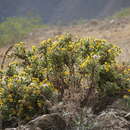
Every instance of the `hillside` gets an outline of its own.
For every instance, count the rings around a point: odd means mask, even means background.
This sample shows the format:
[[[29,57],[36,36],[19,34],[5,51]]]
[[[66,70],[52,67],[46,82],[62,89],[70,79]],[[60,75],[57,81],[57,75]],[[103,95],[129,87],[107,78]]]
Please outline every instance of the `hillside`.
[[[45,0],[37,0],[39,1],[33,0],[18,0],[20,1],[14,0],[13,2],[9,0],[5,0],[1,2],[0,7],[0,20],[2,20],[6,17],[12,16],[27,15],[38,14],[43,17],[44,22],[51,23],[55,23],[63,21],[64,23],[75,20],[81,19],[85,19],[98,18],[104,16],[109,16],[113,14],[114,12],[126,7],[130,6],[130,1],[128,0],[108,0],[110,1],[102,0],[96,0],[98,1],[92,0],[55,0],[51,1]]]
[[[130,50],[129,52],[130,46],[130,17],[125,17],[127,18],[122,17],[124,18],[109,19],[101,20],[93,20],[87,21],[83,24],[66,26],[51,26],[44,29],[37,29],[32,32],[28,34],[24,41],[26,42],[28,47],[30,47],[32,45],[38,45],[35,43],[38,43],[44,40],[54,36],[66,33],[71,33],[71,34],[83,37],[91,37],[102,38],[107,40],[112,43],[117,45],[122,48],[122,53],[120,57],[119,56],[119,61],[121,61],[130,62]],[[0,54],[2,60],[3,56],[9,45],[0,49]],[[0,61],[1,64],[1,60]]]

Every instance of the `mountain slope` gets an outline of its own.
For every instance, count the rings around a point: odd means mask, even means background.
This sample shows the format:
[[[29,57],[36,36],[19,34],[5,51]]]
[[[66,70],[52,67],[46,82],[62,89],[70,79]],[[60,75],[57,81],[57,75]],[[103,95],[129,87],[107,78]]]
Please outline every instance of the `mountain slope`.
[[[44,0],[13,0],[13,2],[10,0],[5,0],[1,2],[0,7],[0,19],[2,19],[5,17],[12,16],[23,15],[31,13],[37,13],[42,16],[45,22],[50,23],[55,23],[58,21],[63,21],[64,23],[82,18],[83,19],[99,18],[99,17],[103,16],[107,16],[111,15],[116,11],[120,10],[122,8],[130,6],[130,0],[50,0],[52,1]]]
[[[128,62],[130,63],[130,24],[130,17],[125,17],[127,18],[122,17],[124,18],[117,19],[95,20],[91,20],[81,25],[63,26],[51,26],[47,28],[43,29],[37,29],[30,33],[28,35],[24,40],[25,43],[27,43],[27,47],[31,48],[30,47],[30,46],[35,45],[37,46],[39,42],[40,42],[51,37],[65,33],[70,33],[76,36],[83,37],[93,37],[98,38],[105,39],[112,43],[117,45],[122,48],[123,51],[121,55],[118,59],[121,62]],[[1,61],[5,52],[10,45],[9,45],[2,48],[0,50],[0,63],[1,65]]]

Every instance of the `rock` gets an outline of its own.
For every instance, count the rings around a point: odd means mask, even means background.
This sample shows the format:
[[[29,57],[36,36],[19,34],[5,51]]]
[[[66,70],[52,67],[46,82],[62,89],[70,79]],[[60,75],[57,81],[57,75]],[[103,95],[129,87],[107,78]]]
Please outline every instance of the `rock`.
[[[112,24],[116,21],[113,19],[109,22]]]
[[[49,109],[51,113],[57,113],[55,112],[59,113],[62,113],[62,110],[65,109],[65,105],[64,107],[63,102],[61,102],[58,104],[53,106]]]
[[[54,113],[52,114],[48,114],[40,116],[26,124],[27,125],[21,126],[20,126],[17,128],[7,128],[4,130],[53,130],[51,129],[56,130],[65,130],[66,126],[66,124],[64,120],[62,119],[63,118],[58,115],[60,114]]]
[[[124,117],[120,116],[120,112],[119,114],[118,111],[113,110],[115,109],[111,109],[109,110],[103,111],[102,113],[98,115],[93,123],[93,128],[90,130],[129,130],[130,128],[130,124]]]
[[[112,104],[107,107],[108,108],[113,108],[117,110],[117,109],[123,111],[123,110],[126,111],[126,115],[129,111],[130,113],[130,108],[124,100],[125,99],[120,98],[116,100],[112,103]]]
[[[55,113],[53,114],[49,114],[41,116],[31,121],[24,127],[23,126],[23,130],[52,130],[50,129],[56,130],[54,129],[59,130],[65,130],[66,126],[66,125],[65,121],[57,114]]]
[[[130,121],[130,113],[127,113],[125,116],[126,119]]]

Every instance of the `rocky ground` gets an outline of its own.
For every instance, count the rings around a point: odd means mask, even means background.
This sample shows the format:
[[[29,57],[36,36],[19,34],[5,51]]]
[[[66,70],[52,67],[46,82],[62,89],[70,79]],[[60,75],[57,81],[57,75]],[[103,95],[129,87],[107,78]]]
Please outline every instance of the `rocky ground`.
[[[114,107],[114,103],[113,106],[112,104],[110,109],[110,107],[100,113],[101,114],[95,115],[90,112],[86,118],[84,123],[88,125],[87,126],[83,125],[72,128],[67,127],[66,123],[62,117],[57,113],[49,114],[37,117],[37,118],[29,122],[25,125],[20,126],[17,128],[7,128],[4,130],[130,130],[130,113],[125,111],[126,110],[121,110],[120,108],[111,108]]]

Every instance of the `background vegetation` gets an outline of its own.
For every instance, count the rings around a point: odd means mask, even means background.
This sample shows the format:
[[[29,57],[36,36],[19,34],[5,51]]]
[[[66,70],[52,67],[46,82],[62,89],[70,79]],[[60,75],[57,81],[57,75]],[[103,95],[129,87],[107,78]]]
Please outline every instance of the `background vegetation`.
[[[130,16],[130,8],[125,8],[120,11],[116,13],[115,14],[113,17],[117,17],[118,18],[123,17]]]
[[[33,30],[35,28],[43,27],[46,25],[43,25],[42,19],[39,17],[8,17],[10,18],[6,18],[6,20],[0,23],[0,46],[5,46],[3,45],[15,43],[22,40],[26,35],[27,34]]]

